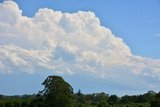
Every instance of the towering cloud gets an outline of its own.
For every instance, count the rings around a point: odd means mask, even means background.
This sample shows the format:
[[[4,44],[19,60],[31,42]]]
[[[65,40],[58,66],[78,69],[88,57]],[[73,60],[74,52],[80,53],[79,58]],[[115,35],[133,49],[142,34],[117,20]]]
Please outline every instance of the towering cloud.
[[[12,1],[6,1],[0,4],[0,73],[6,73],[25,72],[33,74],[39,71],[53,71],[53,73],[65,74],[74,75],[78,74],[82,74],[99,78],[108,79],[113,79],[114,81],[118,81],[122,83],[127,80],[133,80],[135,82],[139,81],[141,85],[142,84],[146,84],[147,82],[145,78],[153,79],[159,82],[160,74],[160,60],[152,59],[134,55],[132,54],[130,49],[124,42],[122,38],[117,37],[113,35],[110,29],[100,25],[100,22],[93,12],[86,12],[80,11],[76,13],[63,13],[59,11],[55,11],[47,8],[41,9],[31,18],[30,17],[22,16],[22,12],[17,5],[17,4]],[[127,83],[130,84],[133,82]]]

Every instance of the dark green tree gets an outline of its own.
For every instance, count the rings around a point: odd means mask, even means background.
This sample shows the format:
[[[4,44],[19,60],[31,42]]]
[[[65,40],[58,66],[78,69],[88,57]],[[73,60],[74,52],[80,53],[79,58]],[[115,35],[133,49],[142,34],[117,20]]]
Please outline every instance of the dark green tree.
[[[118,97],[115,95],[111,95],[108,100],[110,101],[108,102],[112,105],[116,104],[118,101]]]
[[[3,99],[3,95],[0,94],[0,99]]]
[[[0,99],[0,107],[4,107],[5,105],[4,101],[1,101]]]
[[[5,107],[14,107],[13,102],[9,101],[8,100],[5,104]]]
[[[51,76],[48,76],[46,80],[41,84],[45,86],[45,87],[43,91],[41,91],[41,94],[46,98],[45,100],[45,104],[46,102],[47,106],[52,107],[71,107],[73,102],[73,89],[70,84],[65,81],[64,80],[63,78],[59,76],[54,76],[55,75]]]
[[[156,94],[155,99],[155,100],[151,102],[151,107],[160,107],[160,92]]]
[[[15,101],[13,101],[14,107],[21,107],[21,102],[17,100]]]
[[[109,95],[103,92],[100,93],[96,95],[98,101],[101,102],[99,101],[104,101],[108,102],[109,96]]]
[[[81,94],[81,90],[78,90],[78,93],[75,94],[75,98],[76,102],[82,104],[80,103],[85,103],[85,96],[82,92]]]
[[[28,103],[25,101],[24,100],[21,104],[21,107],[28,107]]]
[[[104,99],[103,101],[100,101],[98,105],[98,107],[109,107],[108,101],[107,103]]]

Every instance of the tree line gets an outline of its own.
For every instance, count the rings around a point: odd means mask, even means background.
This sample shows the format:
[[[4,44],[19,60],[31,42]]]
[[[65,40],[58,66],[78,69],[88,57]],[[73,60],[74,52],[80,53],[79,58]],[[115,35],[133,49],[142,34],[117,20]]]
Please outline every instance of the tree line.
[[[77,93],[73,93],[73,89],[70,84],[65,81],[62,77],[53,75],[54,76],[48,76],[46,80],[41,84],[44,85],[44,89],[43,90],[38,92],[38,94],[30,95],[14,96],[10,96],[0,95],[0,107],[160,107],[160,92],[158,93],[157,93],[153,91],[148,91],[147,93],[139,95],[127,95],[120,97],[119,97],[116,95],[110,95],[103,92],[99,93],[87,94],[83,94],[79,89]]]

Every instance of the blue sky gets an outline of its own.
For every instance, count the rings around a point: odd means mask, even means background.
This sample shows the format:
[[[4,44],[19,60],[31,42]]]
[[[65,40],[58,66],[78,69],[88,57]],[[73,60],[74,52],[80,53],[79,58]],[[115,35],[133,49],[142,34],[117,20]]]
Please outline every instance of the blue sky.
[[[41,82],[49,75],[55,74],[60,75],[71,84],[76,92],[79,88],[85,93],[99,92],[103,91],[112,94],[124,95],[125,94],[134,94],[143,93],[149,90],[159,91],[160,87],[158,86],[160,74],[160,66],[159,68],[160,60],[160,28],[160,0],[133,0],[135,1],[127,0],[100,0],[102,1],[94,0],[50,0],[14,0],[19,8],[13,6],[15,11],[9,9],[12,3],[5,4],[7,8],[1,8],[5,11],[0,11],[1,16],[10,16],[5,20],[0,16],[0,22],[4,22],[5,25],[1,24],[0,28],[5,28],[0,30],[0,44],[1,48],[0,53],[1,57],[0,58],[0,83],[2,87],[0,87],[0,94],[30,94],[35,93],[42,89]],[[60,38],[55,34],[53,37],[47,36],[51,34],[44,33],[41,37],[42,34],[36,32],[45,32],[47,29],[41,28],[45,25],[47,28],[51,27],[51,31],[46,31],[49,32],[54,33],[52,26],[47,23],[47,21],[52,22],[52,19],[45,19],[48,15],[54,13],[47,10],[42,10],[42,13],[37,10],[45,8],[53,9],[55,11],[59,11],[62,13],[54,12],[57,14],[64,14],[63,17],[69,17],[64,13],[69,13],[71,17],[69,20],[64,18],[64,21],[59,23],[64,30],[70,33],[63,34],[63,32],[58,35],[65,35],[64,36],[80,33],[79,26],[75,28],[72,21],[76,23],[95,20],[95,24],[100,30],[91,27],[91,32],[97,30],[95,38],[90,38],[89,44],[85,44],[86,48],[82,47],[77,43],[72,42],[84,37],[83,36],[70,38],[63,40],[63,36]],[[105,49],[106,53],[108,48],[101,45],[95,45],[98,47],[92,48],[92,47],[97,41],[93,39],[98,39],[103,31],[100,25],[110,29],[112,31],[113,35],[107,30],[105,34],[112,38],[111,40],[104,37],[104,41],[100,40],[103,45],[107,42],[113,43],[113,47],[110,47],[113,53],[121,53],[121,49],[123,53],[112,57],[119,61],[114,62],[106,62],[111,59],[103,54],[98,55],[107,59],[106,60],[102,60],[96,56],[97,54]],[[128,57],[134,61],[127,65],[128,62],[120,61],[124,53]],[[55,37],[56,39],[56,49],[51,51],[49,47],[54,48],[54,43],[50,42]],[[79,11],[90,11],[94,13],[100,22],[100,24],[92,13],[82,13],[84,12],[77,13]],[[37,26],[42,19],[46,23],[42,27]],[[41,41],[47,45],[45,49],[41,49]],[[12,53],[9,57],[4,53],[8,51]],[[81,14],[82,15],[87,14],[86,19],[82,19]],[[95,34],[90,33],[86,33],[87,37]],[[82,59],[89,58],[78,62],[78,58]],[[2,69],[1,64],[8,67]],[[17,24],[14,29],[12,22]],[[19,10],[22,10],[22,15],[19,15]],[[136,83],[140,81],[141,83],[135,87]],[[25,64],[18,64],[21,60]],[[72,29],[79,30],[73,33]],[[29,32],[24,28],[28,26]],[[117,37],[122,38],[124,42],[117,38]],[[54,15],[55,19],[60,16]],[[73,19],[72,16],[78,18],[80,19]],[[56,55],[52,58],[50,54]],[[53,60],[49,62],[48,57]],[[85,29],[90,29],[87,25]],[[35,34],[40,34],[38,38]],[[33,18],[33,24],[30,18]],[[122,70],[122,72],[117,72],[118,70]],[[38,54],[36,57],[31,56]],[[23,18],[27,15],[27,19]],[[0,0],[1,4],[4,1]],[[88,71],[93,69],[93,72]],[[75,16],[71,13],[77,14]],[[115,50],[111,48],[116,47]],[[55,65],[54,69],[51,68]],[[66,29],[65,26],[69,26]],[[13,34],[13,37],[9,36]],[[21,37],[18,35],[24,35]],[[79,51],[77,53],[77,47]],[[48,61],[44,63],[42,61]],[[73,72],[74,69],[77,72]],[[38,13],[37,16],[34,14]],[[5,27],[9,25],[10,27]],[[93,57],[88,57],[93,55]],[[100,71],[95,71],[100,69]]]

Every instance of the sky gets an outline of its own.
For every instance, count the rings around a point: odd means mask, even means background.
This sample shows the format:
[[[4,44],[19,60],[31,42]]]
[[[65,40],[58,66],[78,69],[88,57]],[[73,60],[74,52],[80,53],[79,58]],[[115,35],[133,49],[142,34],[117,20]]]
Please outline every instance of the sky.
[[[48,75],[61,75],[65,80],[71,84],[75,92],[77,92],[79,88],[84,93],[103,92],[120,95],[129,94],[138,94],[147,92],[149,90],[153,90],[157,92],[160,90],[160,86],[158,85],[160,82],[160,28],[160,0],[133,0],[135,1],[127,0],[100,0],[102,1],[94,0],[33,0],[23,0],[5,1],[0,0],[0,78],[0,94],[12,95],[19,94],[32,94],[44,89],[41,84]]]

